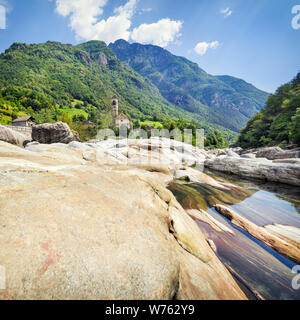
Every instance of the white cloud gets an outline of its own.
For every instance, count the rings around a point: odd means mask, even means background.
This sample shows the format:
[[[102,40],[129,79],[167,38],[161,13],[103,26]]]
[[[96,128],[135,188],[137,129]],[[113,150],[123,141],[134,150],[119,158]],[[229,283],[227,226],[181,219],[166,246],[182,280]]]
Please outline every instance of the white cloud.
[[[113,42],[121,38],[127,40],[129,40],[130,35],[131,19],[135,11],[137,0],[130,0],[123,6],[118,7],[114,11],[114,15],[108,18],[107,20],[103,19],[99,21],[97,18],[103,14],[103,9],[107,3],[107,0],[56,0],[56,12],[65,17],[70,16],[70,27],[75,31],[77,39],[90,40],[102,40],[108,43]]]
[[[166,47],[170,43],[174,41],[181,36],[180,31],[182,27],[183,22],[179,21],[170,20],[169,18],[165,18],[158,21],[158,22],[150,24],[143,24],[133,30],[131,35],[131,39],[137,42],[145,44],[152,44],[157,45],[162,47]]]
[[[150,43],[162,46],[166,46],[171,42],[176,41],[179,36],[182,25],[182,21],[173,21],[168,18],[160,20],[158,22],[150,24],[142,24],[131,31],[132,18],[135,13],[138,0],[127,0],[126,4],[115,9],[114,14],[106,19],[99,20],[104,8],[109,0],[56,0],[56,12],[64,17],[69,17],[70,21],[70,26],[75,33],[78,40],[102,40],[108,43],[113,42],[119,39],[129,40],[130,38],[135,41],[143,43]],[[150,12],[153,8],[144,8],[139,12]]]
[[[195,46],[194,51],[198,54],[202,56],[206,53],[209,48],[214,49],[215,49],[219,46],[219,42],[218,41],[214,41],[212,42],[200,42]]]
[[[229,9],[231,8],[227,7],[226,9],[222,9],[221,8],[220,13],[224,15],[225,19],[226,18],[232,15],[233,11]]]

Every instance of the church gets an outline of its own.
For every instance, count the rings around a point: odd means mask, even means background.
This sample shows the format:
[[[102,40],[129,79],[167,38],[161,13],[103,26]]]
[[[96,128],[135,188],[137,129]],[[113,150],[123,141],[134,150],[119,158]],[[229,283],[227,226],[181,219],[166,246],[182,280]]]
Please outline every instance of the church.
[[[122,127],[120,126],[125,126],[130,130],[134,129],[133,128],[133,123],[124,113],[120,113],[119,115],[119,111],[118,100],[116,96],[115,95],[112,99],[112,110],[114,121],[114,125],[118,128]]]

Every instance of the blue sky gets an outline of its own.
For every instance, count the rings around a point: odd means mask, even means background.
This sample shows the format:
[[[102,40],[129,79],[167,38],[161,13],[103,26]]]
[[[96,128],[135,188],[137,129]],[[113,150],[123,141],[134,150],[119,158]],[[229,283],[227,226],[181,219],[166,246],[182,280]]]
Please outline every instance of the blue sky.
[[[227,74],[241,78],[268,92],[274,92],[278,86],[292,79],[300,69],[300,27],[300,18],[296,17],[300,0],[25,0],[0,0],[0,51],[2,52],[14,42],[39,43],[49,40],[75,44],[93,39],[103,40],[108,43],[120,38],[133,42],[150,43],[163,46],[174,54],[183,56],[195,62],[208,73],[219,75]],[[1,6],[6,8],[5,30],[1,24]],[[291,26],[294,17],[294,28]]]

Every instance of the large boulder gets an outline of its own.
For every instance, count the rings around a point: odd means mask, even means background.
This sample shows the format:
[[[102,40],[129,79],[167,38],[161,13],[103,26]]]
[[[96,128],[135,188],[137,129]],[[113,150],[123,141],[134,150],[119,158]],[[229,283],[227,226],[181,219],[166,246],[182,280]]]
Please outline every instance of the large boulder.
[[[300,156],[300,151],[298,150],[284,150],[279,147],[270,147],[266,148],[258,149],[256,153],[256,157],[259,158],[266,158],[270,160],[280,159],[295,158],[299,158]]]
[[[0,299],[60,299],[119,299],[124,300],[159,299],[246,299],[242,291],[208,244],[203,234],[197,225],[182,208],[170,191],[166,189],[164,181],[173,177],[170,172],[152,172],[139,168],[133,168],[117,165],[106,166],[89,161],[81,163],[84,151],[78,144],[66,145],[57,144],[45,145],[32,144],[27,147],[39,152],[28,151],[0,141],[0,174],[4,176],[0,181],[0,265],[6,269],[6,288],[0,291]]]
[[[213,159],[207,159],[205,162],[205,166],[209,168],[214,170],[237,175],[243,177],[258,179],[268,181],[285,183],[288,184],[298,186],[300,185],[300,163],[293,163],[281,162],[279,163],[268,160],[264,158],[257,158],[253,159],[249,158],[220,157],[219,157]]]
[[[32,138],[33,140],[43,144],[62,143],[67,144],[73,141],[77,141],[79,140],[77,136],[73,135],[69,127],[66,123],[60,122],[56,122],[58,123],[51,124],[47,123],[39,125],[33,126],[32,131]]]
[[[16,131],[11,129],[4,126],[0,126],[0,140],[3,141],[20,146],[23,146],[26,141],[30,141],[31,139],[30,135],[22,134]]]

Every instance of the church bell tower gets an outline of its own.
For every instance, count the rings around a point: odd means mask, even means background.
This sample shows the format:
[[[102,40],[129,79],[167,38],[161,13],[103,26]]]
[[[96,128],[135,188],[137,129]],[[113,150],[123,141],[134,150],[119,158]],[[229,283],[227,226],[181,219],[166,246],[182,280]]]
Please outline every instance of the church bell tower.
[[[118,109],[118,100],[116,96],[113,96],[112,101],[112,111],[113,115],[115,118],[118,117],[119,110]]]

